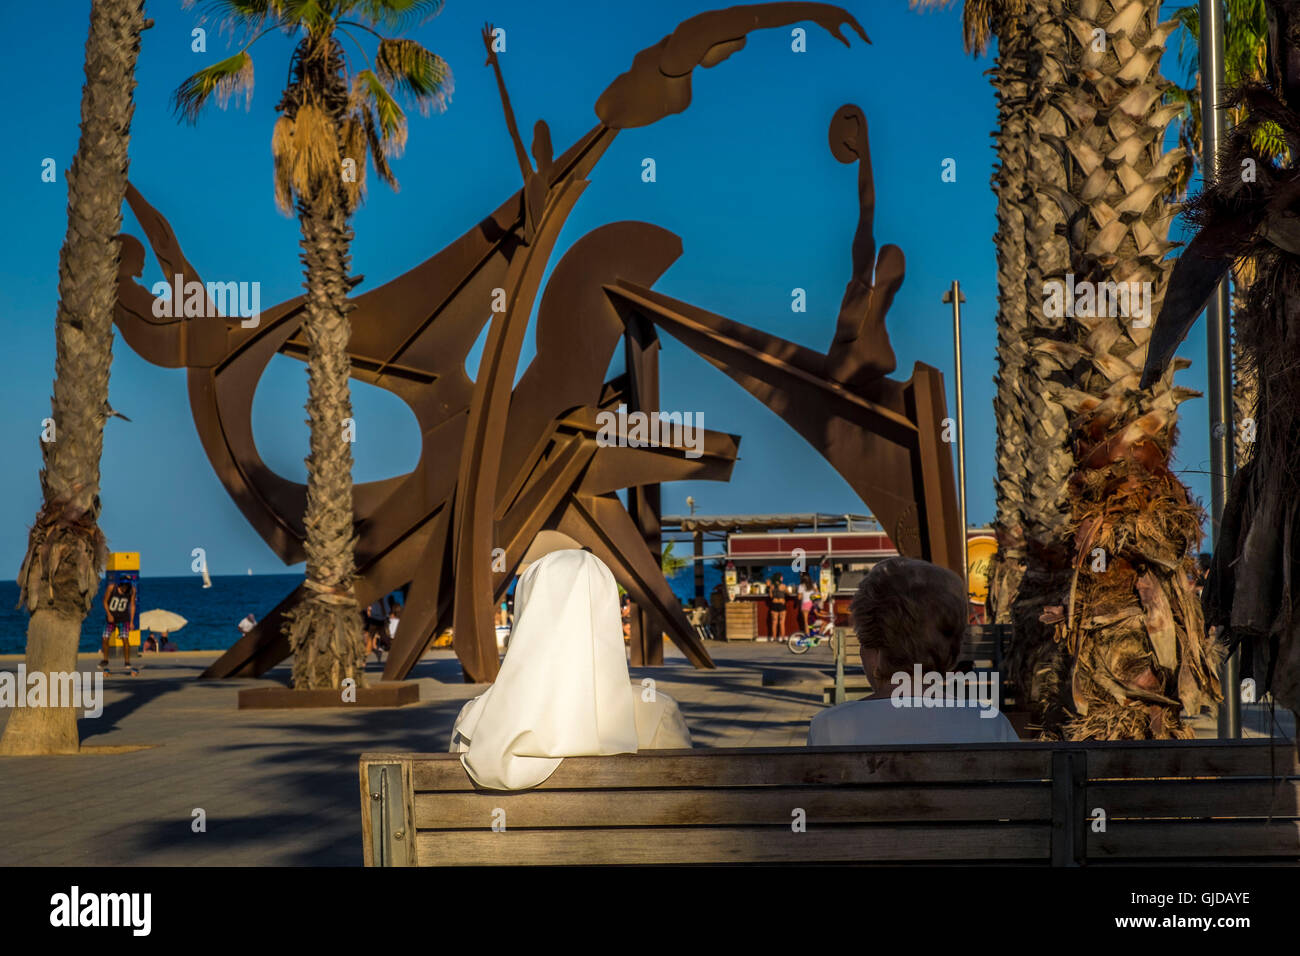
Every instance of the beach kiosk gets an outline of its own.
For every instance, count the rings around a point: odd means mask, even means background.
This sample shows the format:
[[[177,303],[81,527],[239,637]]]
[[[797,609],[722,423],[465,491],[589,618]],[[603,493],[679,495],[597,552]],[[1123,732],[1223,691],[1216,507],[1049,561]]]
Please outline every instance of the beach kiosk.
[[[141,633],[139,629],[140,597],[139,580],[140,556],[138,552],[111,552],[107,558],[104,589],[114,588],[120,580],[127,580],[135,590],[136,598],[135,615],[132,620],[128,638],[133,650],[138,651],[141,645]],[[109,642],[110,653],[117,654],[116,649],[122,647],[122,639],[115,631]],[[102,615],[102,605],[96,610]]]
[[[728,532],[722,557],[725,562],[722,608],[723,640],[746,641],[769,638],[770,622],[766,577],[779,572],[787,586],[797,586],[800,574],[806,571],[821,595],[830,596],[834,625],[848,626],[848,608],[859,581],[877,562],[899,554],[890,538],[870,516],[846,516],[836,525],[833,516],[815,516],[820,527],[798,526],[814,516],[782,516],[711,519],[716,522],[757,529]],[[989,561],[997,544],[986,528],[968,528],[972,616],[982,622]],[[798,630],[797,602],[785,600],[785,634]],[[710,519],[692,519],[702,524]]]
[[[836,583],[845,572],[864,572],[878,561],[897,554],[887,535],[868,519],[859,519],[859,523],[868,525],[868,530],[767,532],[743,532],[728,534],[725,554],[728,564],[752,583],[749,593],[739,593],[739,589],[728,586],[725,613],[726,641],[769,638],[769,616],[767,610],[766,575],[778,571],[787,586],[796,586],[802,570],[806,570],[819,592],[832,597],[837,625],[847,612],[847,602],[836,596]],[[798,603],[788,599],[785,604],[785,634],[798,630]],[[801,570],[796,572],[791,562],[792,554],[800,557]]]

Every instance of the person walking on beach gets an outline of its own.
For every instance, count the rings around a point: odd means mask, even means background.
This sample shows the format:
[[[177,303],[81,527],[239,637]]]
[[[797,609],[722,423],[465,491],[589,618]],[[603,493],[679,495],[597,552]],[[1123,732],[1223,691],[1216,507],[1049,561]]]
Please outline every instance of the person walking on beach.
[[[132,623],[134,619],[136,602],[135,587],[127,580],[121,579],[112,588],[106,588],[103,600],[107,623],[102,638],[100,668],[106,672],[109,668],[109,642],[115,632],[120,635],[123,646],[124,667],[129,676],[137,676],[138,672],[130,663],[130,648],[129,637]]]

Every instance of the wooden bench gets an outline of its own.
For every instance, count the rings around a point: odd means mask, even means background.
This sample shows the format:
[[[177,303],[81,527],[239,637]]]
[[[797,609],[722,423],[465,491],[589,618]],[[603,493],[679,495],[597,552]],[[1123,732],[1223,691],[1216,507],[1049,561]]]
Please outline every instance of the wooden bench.
[[[1150,862],[1300,863],[1300,767],[1294,745],[1286,741],[1191,741],[1172,743],[1015,744],[979,747],[702,749],[567,759],[543,785],[524,792],[477,790],[454,754],[369,754],[359,760],[364,861],[367,866],[901,862],[999,862],[1061,865]],[[1093,832],[1094,809],[1106,811],[1105,832]],[[792,826],[803,810],[804,833]]]

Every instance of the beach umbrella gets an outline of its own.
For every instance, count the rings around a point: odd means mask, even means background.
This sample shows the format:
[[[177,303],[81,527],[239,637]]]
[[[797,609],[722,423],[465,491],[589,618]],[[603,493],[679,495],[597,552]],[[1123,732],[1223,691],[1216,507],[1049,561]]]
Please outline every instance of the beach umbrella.
[[[154,609],[141,614],[139,620],[141,629],[157,632],[173,632],[182,628],[187,624],[187,620],[176,613],[160,609]]]

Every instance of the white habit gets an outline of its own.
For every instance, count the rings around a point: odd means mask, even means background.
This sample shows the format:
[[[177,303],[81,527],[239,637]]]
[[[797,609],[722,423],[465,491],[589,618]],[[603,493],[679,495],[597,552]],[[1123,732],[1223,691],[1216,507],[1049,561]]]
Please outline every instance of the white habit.
[[[635,753],[639,749],[671,749],[692,747],[689,732],[674,700],[656,690],[653,701],[643,701],[642,687],[630,683],[616,583],[609,569],[590,552],[570,549],[553,551],[531,564],[521,577],[515,592],[515,619],[508,650],[495,684],[463,707],[453,728],[450,751],[462,753],[461,761],[471,778],[483,788],[515,790],[536,786],[549,778],[564,757]]]

